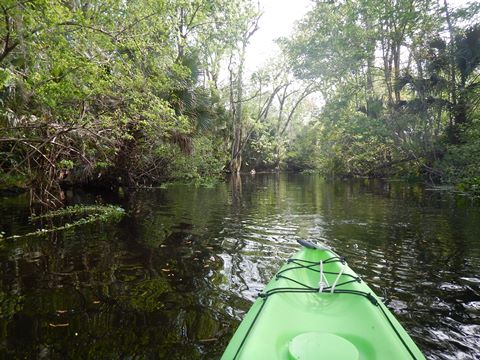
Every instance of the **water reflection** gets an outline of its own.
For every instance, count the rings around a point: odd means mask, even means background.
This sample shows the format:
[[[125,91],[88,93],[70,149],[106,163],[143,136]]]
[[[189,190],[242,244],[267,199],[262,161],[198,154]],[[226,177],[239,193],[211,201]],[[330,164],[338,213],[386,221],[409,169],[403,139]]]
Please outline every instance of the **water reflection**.
[[[139,357],[181,359],[211,359],[218,358],[256,295],[281,265],[297,248],[294,240],[302,238],[322,240],[346,255],[350,264],[379,294],[388,298],[392,309],[430,359],[475,358],[480,337],[480,243],[477,232],[480,216],[479,208],[466,199],[394,182],[366,181],[328,183],[315,175],[258,175],[234,178],[213,188],[174,186],[164,189],[132,192],[123,199],[107,194],[74,194],[70,201],[88,203],[102,198],[122,203],[129,215],[118,225],[94,225],[43,238],[20,239],[0,246],[0,351],[8,357],[71,358],[110,358]],[[27,200],[20,198],[0,201],[0,227],[9,234],[29,232],[33,225],[28,223]]]

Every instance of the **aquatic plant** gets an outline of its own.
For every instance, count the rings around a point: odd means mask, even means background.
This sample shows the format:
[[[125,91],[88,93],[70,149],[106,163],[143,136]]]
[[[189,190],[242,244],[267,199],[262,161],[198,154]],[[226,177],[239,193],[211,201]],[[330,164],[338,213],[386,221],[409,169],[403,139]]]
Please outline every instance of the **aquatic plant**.
[[[67,230],[76,227],[96,222],[112,222],[119,221],[125,213],[124,209],[120,207],[112,205],[90,205],[86,206],[80,205],[75,205],[45,213],[40,215],[32,215],[29,221],[34,222],[42,220],[58,220],[60,224],[50,224],[50,226],[43,227],[31,232],[24,234],[5,237],[4,234],[0,234],[0,238],[5,240],[37,236],[50,233]],[[75,220],[68,222],[69,218],[75,218]]]

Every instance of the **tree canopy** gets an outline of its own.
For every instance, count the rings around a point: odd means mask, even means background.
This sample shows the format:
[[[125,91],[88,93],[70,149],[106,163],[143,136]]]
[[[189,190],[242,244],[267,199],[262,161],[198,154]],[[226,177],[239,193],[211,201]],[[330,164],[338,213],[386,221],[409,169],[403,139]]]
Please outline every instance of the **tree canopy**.
[[[396,176],[421,178],[473,188],[480,183],[479,149],[480,27],[478,2],[453,9],[448,3],[425,0],[382,0],[318,1],[298,23],[291,37],[278,39],[283,53],[250,75],[244,71],[249,42],[257,32],[262,13],[257,4],[249,0],[134,0],[130,1],[108,0],[4,0],[0,6],[0,178],[3,187],[18,183],[34,188],[40,202],[61,202],[56,194],[60,186],[84,184],[142,186],[173,180],[204,182],[230,172],[265,170],[319,171],[327,176]]]

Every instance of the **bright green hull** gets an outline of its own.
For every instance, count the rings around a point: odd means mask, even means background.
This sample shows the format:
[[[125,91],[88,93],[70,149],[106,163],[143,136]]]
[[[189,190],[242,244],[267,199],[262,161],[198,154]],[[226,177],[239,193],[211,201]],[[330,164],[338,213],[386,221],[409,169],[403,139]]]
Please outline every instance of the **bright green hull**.
[[[424,359],[423,355],[409,336],[395,318],[368,286],[345,264],[334,258],[323,264],[323,270],[327,282],[323,282],[323,293],[318,292],[320,281],[320,260],[324,261],[337,255],[328,250],[303,248],[278,272],[276,278],[272,279],[263,292],[270,295],[257,299],[235,333],[223,355],[222,360],[243,359],[300,359],[304,360],[317,359],[379,359],[383,360],[406,359]],[[330,293],[331,287],[343,267],[343,273],[339,278],[334,293]]]

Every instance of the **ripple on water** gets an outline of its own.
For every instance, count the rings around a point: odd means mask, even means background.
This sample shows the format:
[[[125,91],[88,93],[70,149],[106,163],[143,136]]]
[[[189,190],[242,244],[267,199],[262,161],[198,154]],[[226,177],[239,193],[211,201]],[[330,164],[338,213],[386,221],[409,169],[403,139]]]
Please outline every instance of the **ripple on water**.
[[[463,326],[452,319],[446,318],[434,329],[430,328],[429,332],[429,337],[437,350],[437,351],[426,358],[443,359],[478,359],[478,346],[480,339],[479,326],[472,325],[470,326]],[[445,320],[450,320],[448,324],[445,324]]]
[[[477,321],[480,320],[480,301],[473,301],[466,303],[462,304],[465,309],[471,317],[477,320]],[[480,337],[480,332],[478,334]]]
[[[444,291],[451,292],[460,292],[465,290],[466,288],[467,287],[458,284],[450,283],[442,283],[439,285],[439,289]]]

